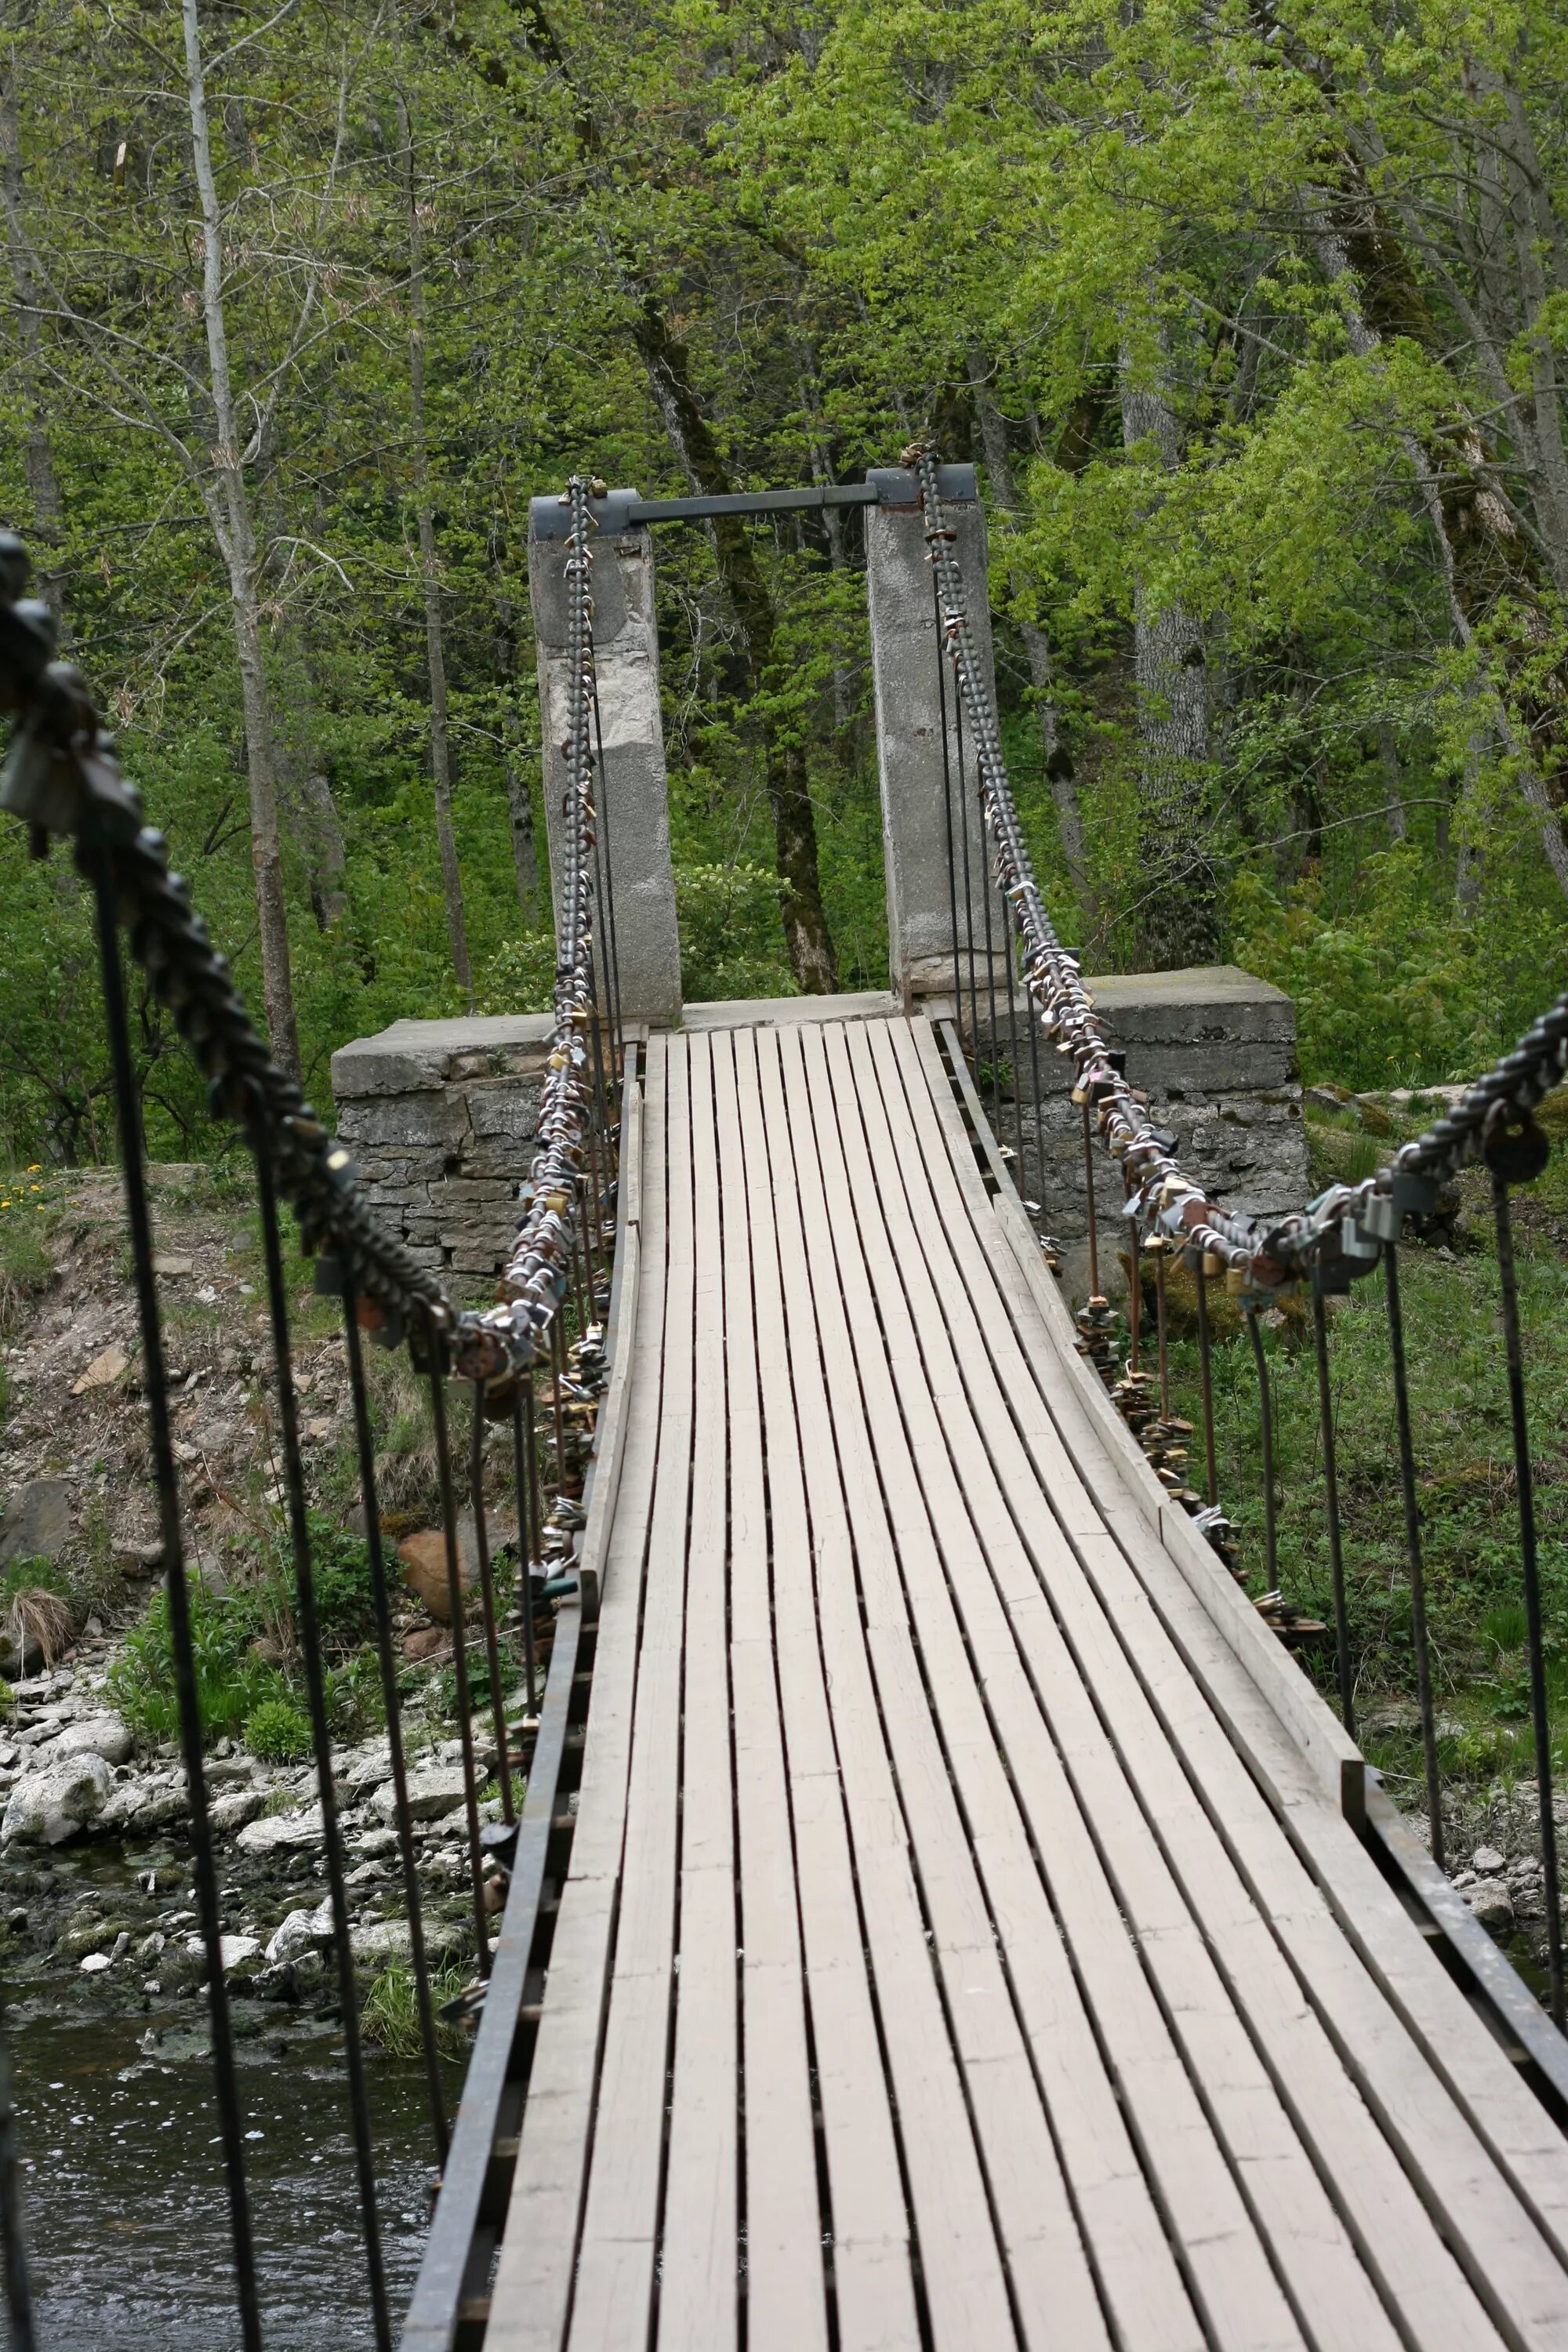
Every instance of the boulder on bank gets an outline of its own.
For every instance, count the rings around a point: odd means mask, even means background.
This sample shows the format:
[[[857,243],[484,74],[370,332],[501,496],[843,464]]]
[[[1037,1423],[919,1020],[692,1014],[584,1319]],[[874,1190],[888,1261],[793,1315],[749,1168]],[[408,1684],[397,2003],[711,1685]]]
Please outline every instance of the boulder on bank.
[[[188,1798],[184,1771],[177,1769],[167,1772],[157,1772],[127,1780],[115,1787],[103,1807],[98,1823],[102,1830],[126,1836],[148,1834],[185,1818],[188,1811]]]
[[[408,1815],[415,1821],[438,1819],[454,1811],[465,1801],[465,1780],[460,1763],[417,1769],[407,1777]],[[396,1785],[390,1780],[377,1790],[372,1801],[374,1810],[384,1822],[393,1822],[396,1814]]]
[[[302,1953],[332,1939],[331,1899],[328,1895],[314,1909],[300,1908],[290,1911],[274,1932],[266,1948],[266,1961],[270,1968],[298,1958]]]
[[[26,1775],[12,1790],[0,1828],[0,1843],[22,1843],[58,1845],[101,1817],[113,1790],[112,1769],[100,1755],[89,1753],[67,1758]]]
[[[240,1851],[254,1856],[321,1845],[323,1833],[321,1808],[320,1804],[264,1816],[252,1821],[239,1831],[237,1843]]]
[[[131,1760],[134,1745],[132,1733],[121,1719],[108,1712],[81,1719],[66,1727],[49,1748],[50,1760],[85,1754],[97,1754],[111,1766],[123,1766]]]

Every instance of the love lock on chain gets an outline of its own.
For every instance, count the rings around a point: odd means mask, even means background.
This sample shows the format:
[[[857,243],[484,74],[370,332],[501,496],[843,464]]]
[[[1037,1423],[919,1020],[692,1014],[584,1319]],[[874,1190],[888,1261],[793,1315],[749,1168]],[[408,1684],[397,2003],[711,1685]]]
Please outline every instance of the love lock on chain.
[[[1499,1103],[1488,1121],[1483,1149],[1487,1167],[1510,1184],[1528,1183],[1539,1178],[1548,1165],[1552,1141],[1528,1110]]]

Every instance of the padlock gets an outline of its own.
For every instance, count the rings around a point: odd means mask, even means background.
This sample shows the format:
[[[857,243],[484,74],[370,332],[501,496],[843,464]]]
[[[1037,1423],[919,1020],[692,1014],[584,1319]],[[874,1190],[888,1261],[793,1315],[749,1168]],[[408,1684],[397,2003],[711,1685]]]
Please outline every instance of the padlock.
[[[1532,1182],[1544,1171],[1551,1155],[1551,1140],[1529,1111],[1500,1105],[1488,1118],[1483,1155],[1490,1171],[1510,1184]]]
[[[1429,1214],[1437,1205],[1440,1191],[1439,1183],[1434,1179],[1420,1173],[1395,1168],[1392,1174],[1391,1196],[1395,1208],[1403,1214]]]
[[[1372,1194],[1361,1206],[1358,1222],[1361,1231],[1380,1242],[1395,1243],[1401,1237],[1402,1215],[1392,1196],[1388,1194]]]

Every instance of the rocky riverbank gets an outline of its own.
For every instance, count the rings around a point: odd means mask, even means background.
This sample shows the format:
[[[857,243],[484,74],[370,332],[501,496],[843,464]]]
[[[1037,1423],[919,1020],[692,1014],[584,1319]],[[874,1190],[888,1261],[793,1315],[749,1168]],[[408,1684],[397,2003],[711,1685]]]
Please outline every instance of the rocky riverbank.
[[[89,1981],[115,2003],[151,2006],[192,1997],[206,1974],[194,1903],[184,1772],[168,1748],[141,1753],[126,1724],[104,1704],[108,1675],[66,1667],[17,1686],[0,1741],[0,1884],[5,1973],[15,1982],[67,1975]],[[331,1943],[319,1796],[314,1765],[270,1765],[223,1740],[206,1764],[217,1843],[226,1976],[233,1989],[258,1999],[288,2001],[337,1997],[324,1963]],[[334,1756],[334,1780],[347,1861],[353,1948],[365,1980],[410,1954],[385,1735],[344,1748]],[[404,1718],[426,1939],[434,1959],[461,1960],[473,1948],[460,1739],[416,1704]],[[477,1719],[472,1729],[480,1772],[492,1773],[497,1758],[491,1725]],[[505,1880],[489,1862],[486,1900],[499,1910]],[[498,1790],[480,1806],[484,1821],[500,1818]]]
[[[138,1339],[117,1177],[100,1170],[33,1186],[26,1224],[0,1232],[0,1671],[27,1678],[0,1683],[0,1966],[13,1983],[68,1979],[86,1998],[131,2005],[180,2002],[194,1995],[205,1968],[195,1916],[185,1791],[165,1656],[153,1640],[163,1556],[147,1475]],[[316,1769],[308,1759],[288,1548],[282,1537],[270,1360],[251,1202],[205,1167],[151,1171],[187,1547],[209,1643],[203,1704],[220,1712],[206,1765],[222,1893],[226,1972],[236,1990],[274,2000],[333,1999]],[[347,1852],[354,1948],[366,1979],[408,1953],[377,1668],[370,1648],[361,1500],[342,1344],[332,1301],[314,1298],[303,1263],[289,1279],[319,1593],[338,1611],[329,1650],[336,1786]],[[369,1351],[379,1438],[382,1526],[404,1580],[395,1609],[404,1734],[411,1763],[423,1910],[432,1953],[461,1962],[473,1939],[442,1540],[426,1395],[401,1357]],[[491,1540],[506,1583],[510,1449],[498,1453]],[[487,1711],[473,1726],[481,1771],[493,1771],[495,1735]],[[31,1622],[28,1596],[48,1601],[52,1622]],[[463,1528],[464,1582],[476,1568],[470,1529]],[[509,1721],[525,1711],[520,1691],[508,1699]]]

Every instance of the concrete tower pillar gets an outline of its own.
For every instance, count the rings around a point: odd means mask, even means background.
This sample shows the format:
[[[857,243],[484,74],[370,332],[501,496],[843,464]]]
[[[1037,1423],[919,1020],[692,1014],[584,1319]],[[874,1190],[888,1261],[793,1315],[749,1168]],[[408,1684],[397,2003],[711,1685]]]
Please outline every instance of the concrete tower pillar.
[[[679,1018],[682,1003],[679,947],[669,843],[668,780],[662,735],[651,533],[627,520],[626,510],[637,493],[623,489],[592,504],[599,528],[591,540],[594,636],[604,755],[599,838],[608,840],[621,1011],[623,1018],[666,1025]],[[531,502],[530,577],[536,633],[546,819],[552,875],[558,880],[563,848],[566,770],[562,749],[568,731],[567,560],[570,509],[563,499],[539,498]],[[600,1006],[608,1003],[602,964]]]
[[[865,513],[876,730],[883,818],[891,986],[908,1003],[921,995],[952,993],[955,898],[963,993],[969,986],[972,929],[978,991],[985,994],[985,866],[971,728],[964,719],[961,788],[952,669],[945,667],[952,859],[949,856],[950,809],[944,788],[943,732],[936,614],[917,475],[910,469],[877,469],[867,476],[879,499]],[[941,467],[939,483],[965,585],[971,629],[983,672],[994,687],[984,523],[973,466]],[[997,992],[1004,992],[1009,961],[1000,899],[990,890]],[[964,905],[963,849],[968,838],[971,920]]]

